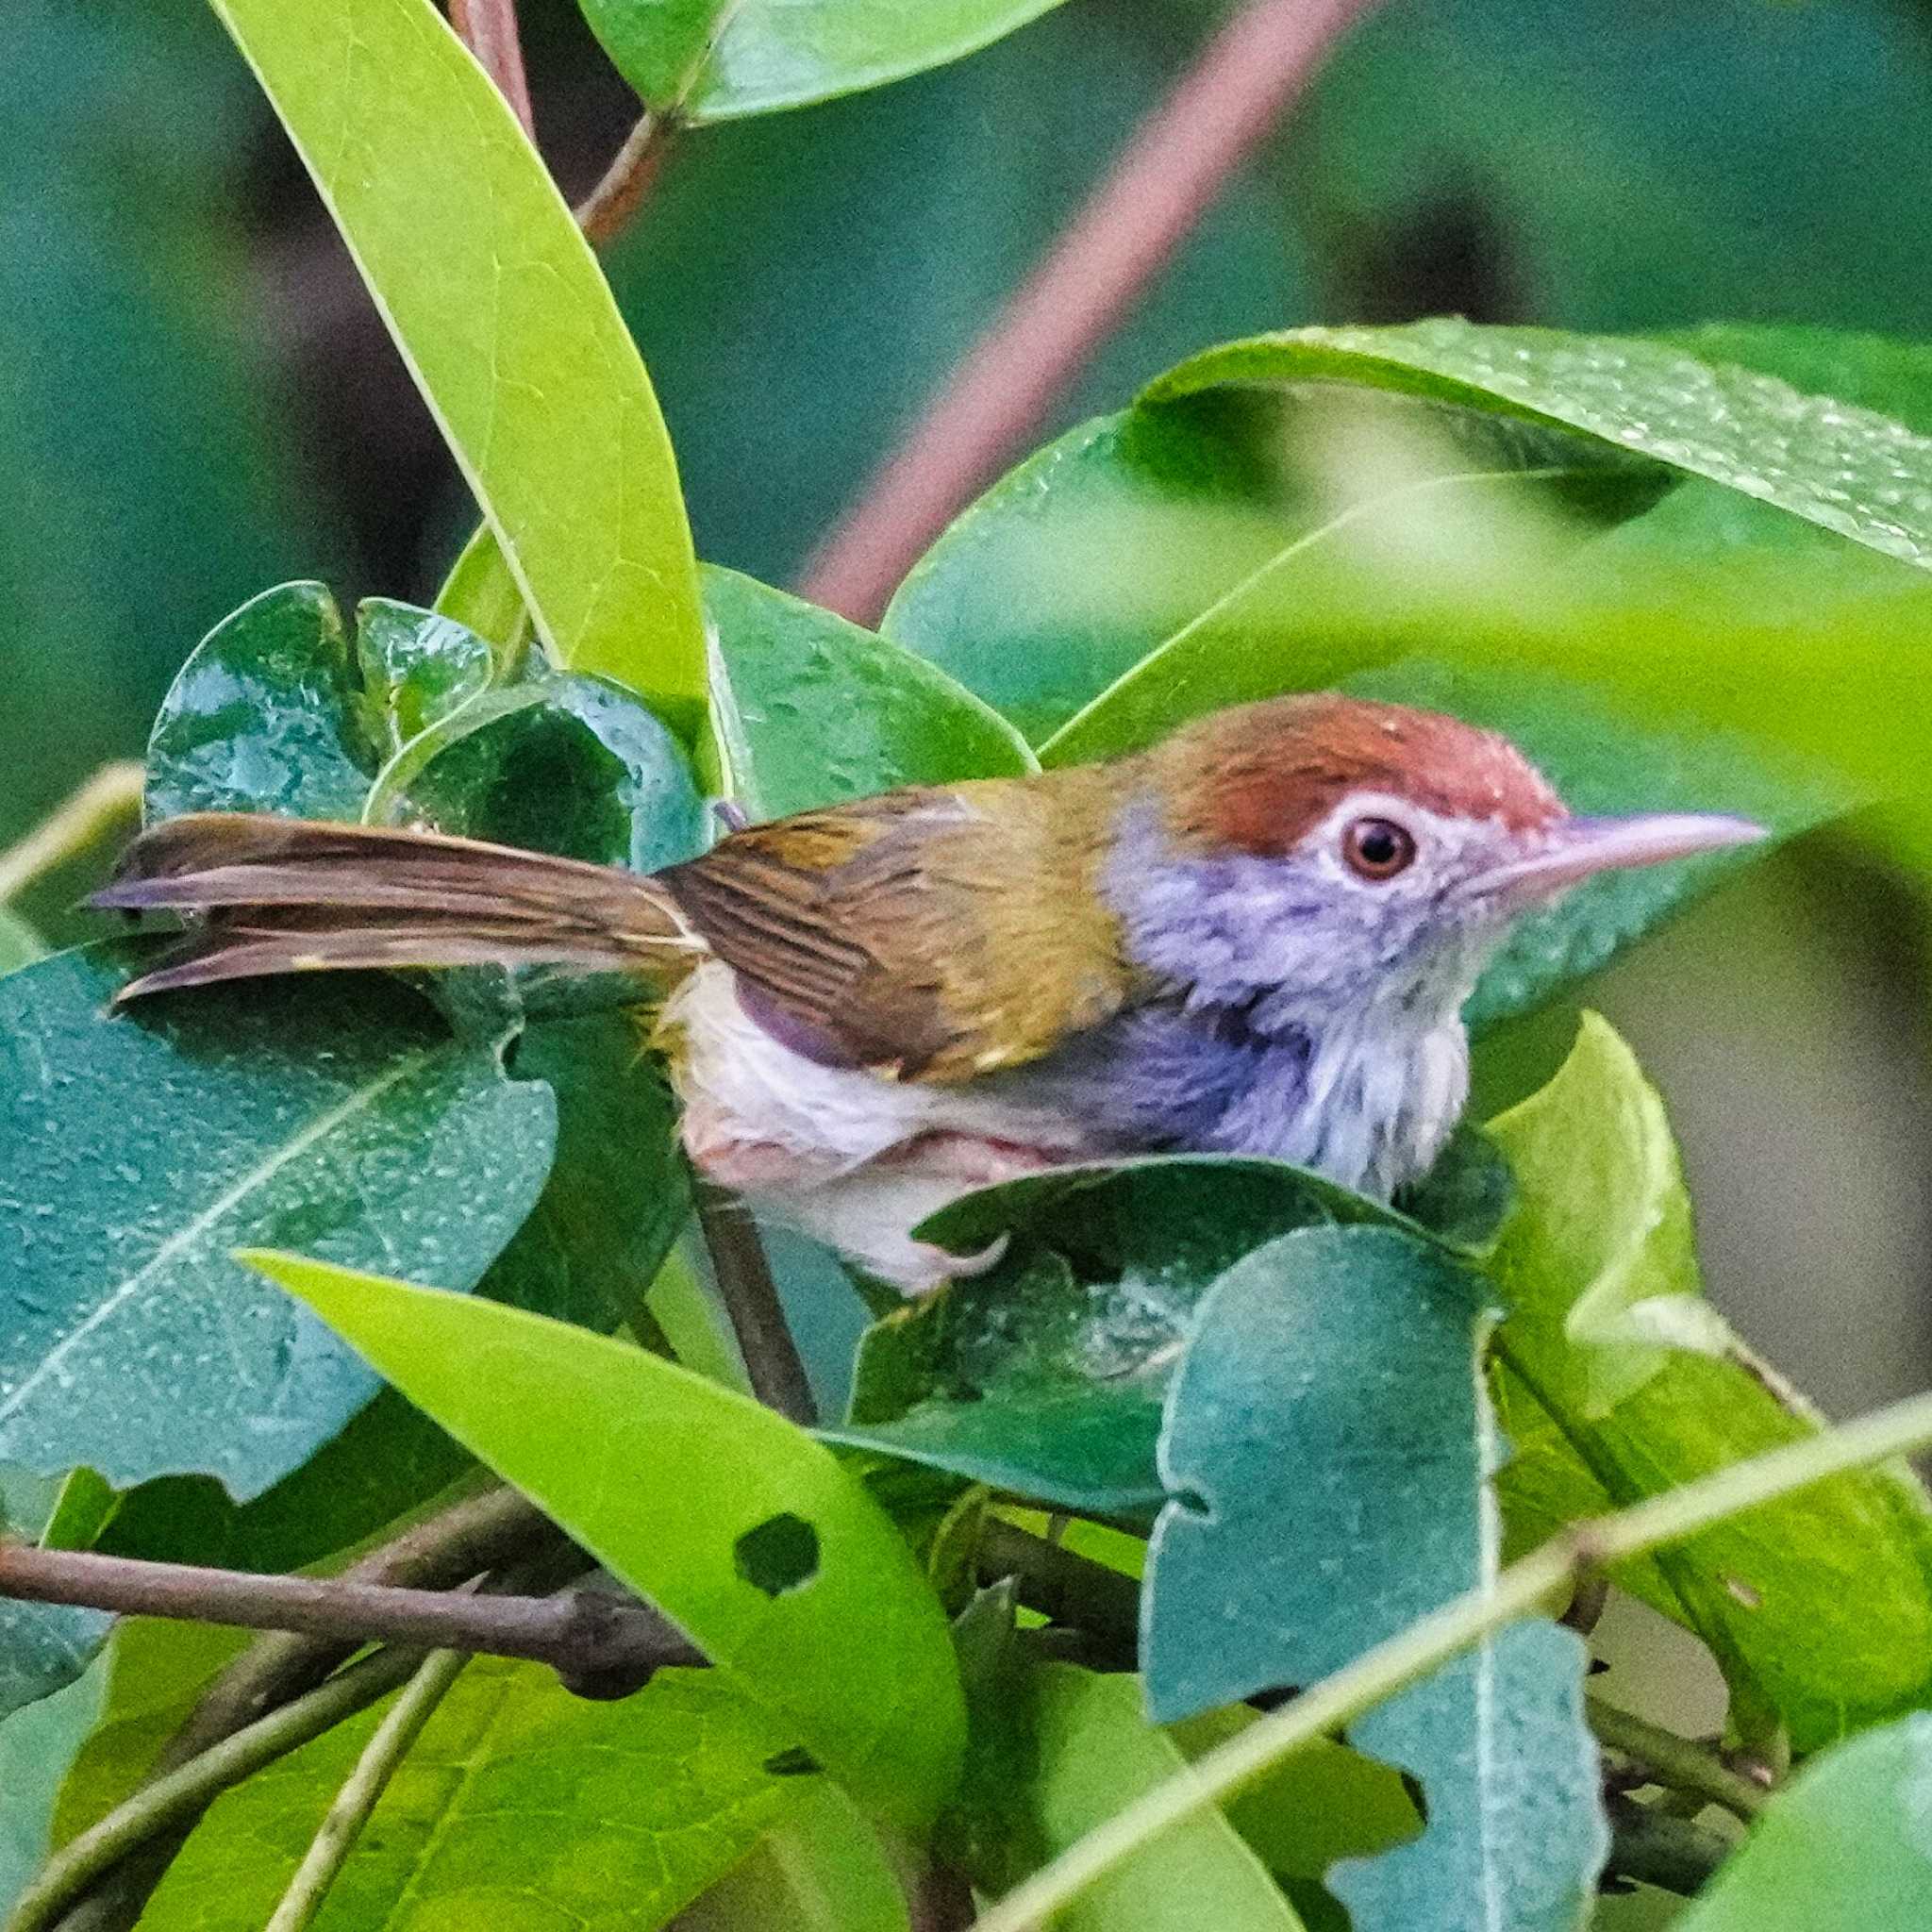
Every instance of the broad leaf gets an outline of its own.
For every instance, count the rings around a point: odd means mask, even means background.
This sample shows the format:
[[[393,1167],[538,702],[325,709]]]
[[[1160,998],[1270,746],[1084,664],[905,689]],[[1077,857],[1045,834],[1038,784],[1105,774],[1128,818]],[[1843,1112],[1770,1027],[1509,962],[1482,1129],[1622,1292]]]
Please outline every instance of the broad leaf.
[[[1804,1769],[1790,1786],[1774,1797],[1743,1843],[1675,1924],[1676,1932],[1815,1932],[1825,1926],[1857,1927],[1857,1932],[1918,1932],[1932,1917],[1932,1715],[1918,1713],[1838,1746]]]
[[[428,1921],[536,1932],[564,1917],[590,1932],[653,1932],[732,1867],[817,1779],[778,1774],[793,1739],[711,1672],[664,1671],[641,1694],[607,1704],[574,1698],[541,1666],[479,1658],[466,1669],[405,1760],[331,1894],[324,1923],[392,1932]],[[222,1797],[199,1825],[142,1916],[150,1932],[253,1932],[271,1917],[302,1853],[379,1719],[379,1708],[341,1725]]]
[[[0,1788],[8,1799],[0,1808],[0,1915],[9,1911],[20,1889],[40,1866],[50,1848],[54,1809],[59,1785],[99,1716],[106,1673],[104,1665],[49,1696],[0,1721]],[[8,1640],[0,1630],[0,1654]]]
[[[427,0],[320,0],[292,12],[277,0],[213,0],[301,155],[485,514],[541,633],[563,667],[606,675],[646,697],[691,745],[706,735],[704,643],[691,541],[668,439],[648,379],[601,273],[557,188],[499,92]]]
[[[962,1724],[957,1670],[938,1601],[891,1523],[829,1453],[766,1407],[641,1350],[526,1313],[286,1256],[255,1256],[256,1264],[302,1297],[402,1390],[483,1460],[527,1493],[618,1576],[665,1609],[735,1684],[775,1714],[822,1766],[878,1812],[914,1829],[930,1819],[957,1774]]]
[[[1144,1510],[1163,1494],[1153,1458],[1165,1389],[1201,1294],[1239,1257],[1291,1229],[1321,1222],[1392,1224],[1427,1238],[1420,1223],[1285,1163],[1214,1157],[1166,1157],[1032,1176],[963,1197],[924,1225],[919,1234],[962,1255],[1006,1241],[999,1264],[888,1314],[867,1336],[858,1357],[850,1416],[830,1439],[882,1450],[1061,1506],[1105,1513]],[[1443,1214],[1455,1231],[1443,1239],[1489,1240],[1499,1207],[1496,1171],[1474,1136],[1457,1141],[1417,1208]]]
[[[909,785],[1023,774],[1037,767],[1023,740],[997,713],[924,659],[835,615],[732,572],[707,567],[702,574],[706,608],[717,640],[716,691],[740,805],[755,819],[767,819]]]
[[[1603,1021],[1589,1017],[1567,1064],[1543,1091],[1491,1124],[1517,1175],[1521,1199],[1491,1265],[1507,1314],[1497,1336],[1501,1362],[1557,1424],[1575,1456],[1614,1505],[1637,1502],[1746,1457],[1816,1433],[1819,1421],[1702,1306],[1688,1202],[1661,1108],[1627,1049]],[[1677,1610],[1713,1647],[1748,1720],[1781,1716],[1803,1750],[1923,1702],[1932,1680],[1932,1516],[1924,1492],[1906,1470],[1879,1468],[1839,1476],[1730,1520],[1653,1558],[1677,1596]]]
[[[0,903],[0,974],[9,973],[44,956],[47,949],[33,927]]]
[[[1142,1664],[1154,1710],[1176,1715],[1326,1676],[1427,1611],[1494,1574],[1498,1544],[1488,1478],[1501,1454],[1479,1373],[1489,1319],[1478,1279],[1395,1229],[1300,1230],[1244,1257],[1211,1289],[1169,1395],[1160,1470],[1170,1494],[1150,1546]],[[1403,1692],[1350,1727],[1355,1746],[1411,1772],[1424,1785],[1428,1827],[1412,1844],[1337,1869],[1328,1883],[1365,1926],[1567,1928],[1582,1924],[1607,1842],[1598,1805],[1596,1754],[1582,1718],[1583,1645],[1551,1624],[1518,1625]]]
[[[107,1614],[89,1609],[0,1599],[0,1724],[24,1708],[75,1683],[96,1655],[112,1621]],[[0,1760],[4,1760],[7,1732],[0,1729]]]
[[[1641,339],[1569,336],[1544,329],[1484,327],[1450,318],[1391,327],[1307,328],[1224,345],[1190,359],[1151,385],[1148,396],[1158,401],[1223,384],[1341,381],[1498,412],[1574,431],[1712,481],[1923,568],[1932,568],[1932,442],[1888,416],[1827,396],[1807,395],[1786,381]]]
[[[922,0],[910,8],[899,0],[580,0],[583,12],[612,60],[651,108],[695,122],[720,121],[822,101],[898,79],[969,55],[1058,5],[1059,0]]]
[[[109,1014],[107,1000],[151,949],[120,943],[58,956],[0,981],[0,1458],[49,1473],[87,1462],[121,1488],[167,1472],[208,1472],[242,1499],[261,1492],[338,1432],[378,1385],[346,1349],[228,1257],[237,1244],[284,1241],[353,1264],[408,1266],[465,1289],[476,1283],[535,1203],[551,1165],[555,1106],[541,1085],[508,1081],[488,1044],[459,1045],[418,999],[388,981],[333,979],[180,996]]]

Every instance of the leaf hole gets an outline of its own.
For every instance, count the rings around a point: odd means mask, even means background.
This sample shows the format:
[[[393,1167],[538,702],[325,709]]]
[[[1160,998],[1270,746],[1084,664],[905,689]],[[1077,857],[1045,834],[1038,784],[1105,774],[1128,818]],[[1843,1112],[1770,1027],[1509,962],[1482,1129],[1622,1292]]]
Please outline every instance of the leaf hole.
[[[774,1599],[809,1585],[819,1572],[820,1549],[818,1535],[809,1524],[791,1512],[781,1512],[739,1536],[734,1547],[735,1567],[740,1577]]]
[[[1192,1515],[1207,1521],[1215,1520],[1216,1512],[1210,1500],[1203,1491],[1191,1489],[1183,1489],[1170,1492],[1169,1500]]]

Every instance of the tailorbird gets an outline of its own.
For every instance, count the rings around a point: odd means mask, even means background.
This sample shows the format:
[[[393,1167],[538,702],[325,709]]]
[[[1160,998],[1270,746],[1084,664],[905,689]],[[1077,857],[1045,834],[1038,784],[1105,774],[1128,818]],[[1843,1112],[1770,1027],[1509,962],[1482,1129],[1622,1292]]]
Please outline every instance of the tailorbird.
[[[1508,740],[1440,714],[1329,694],[1239,706],[1188,724],[1148,752],[1035,775],[909,788],[731,832],[704,856],[647,875],[437,834],[214,812],[170,819],[139,838],[97,905],[196,914],[186,955],[129,984],[121,998],[237,977],[323,969],[536,965],[638,974],[682,1109],[682,1141],[697,1172],[827,1241],[874,1274],[917,1293],[971,1266],[910,1237],[911,1228],[962,1191],[1056,1165],[1147,1152],[1223,1152],[1281,1158],[1382,1199],[1426,1173],[1464,1107],[1469,1080],[1463,1003],[1511,920],[1590,876],[1759,839],[1748,821],[1705,814],[1575,816]]]

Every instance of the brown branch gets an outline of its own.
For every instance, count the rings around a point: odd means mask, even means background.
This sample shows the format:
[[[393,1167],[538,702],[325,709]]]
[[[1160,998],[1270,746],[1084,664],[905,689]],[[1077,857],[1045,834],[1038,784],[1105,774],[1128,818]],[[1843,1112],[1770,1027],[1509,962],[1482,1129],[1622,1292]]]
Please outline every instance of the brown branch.
[[[372,1641],[518,1657],[549,1665],[570,1685],[641,1684],[657,1667],[703,1661],[680,1632],[641,1601],[581,1592],[543,1597],[501,1596],[408,1589],[345,1579],[251,1574],[198,1566],[0,1543],[0,1596],[136,1614],[328,1636],[358,1644]]]
[[[740,1347],[754,1395],[776,1411],[806,1427],[816,1420],[815,1399],[783,1310],[757,1229],[741,1203],[700,1182],[697,1191],[699,1223],[719,1291]]]
[[[515,0],[450,0],[449,12],[453,27],[497,86],[533,143],[535,140],[534,119],[522,50]]]
[[[602,249],[625,226],[658,176],[668,154],[675,124],[669,114],[643,113],[612,159],[603,175],[574,210],[579,227],[593,249]]]
[[[1209,42],[1166,100],[1144,120],[1113,169],[954,374],[944,389],[807,567],[800,588],[807,598],[861,623],[875,623],[892,590],[932,540],[1036,428],[1100,343],[1113,332],[1305,85],[1345,29],[1374,0],[1250,0]]]

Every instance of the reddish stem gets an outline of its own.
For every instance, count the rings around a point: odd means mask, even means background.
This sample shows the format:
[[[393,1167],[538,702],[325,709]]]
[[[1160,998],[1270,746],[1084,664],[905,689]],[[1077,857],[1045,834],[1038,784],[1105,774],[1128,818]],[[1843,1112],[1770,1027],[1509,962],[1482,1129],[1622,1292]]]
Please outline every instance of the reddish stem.
[[[527,136],[535,140],[534,119],[520,40],[515,0],[449,0],[451,25],[501,91]]]
[[[956,371],[944,390],[805,570],[802,594],[858,621],[874,624],[899,580],[940,531],[1033,431],[1101,342],[1111,334],[1307,82],[1342,33],[1374,0],[1252,0],[1215,36],[1164,102],[1144,120],[1109,175]]]

